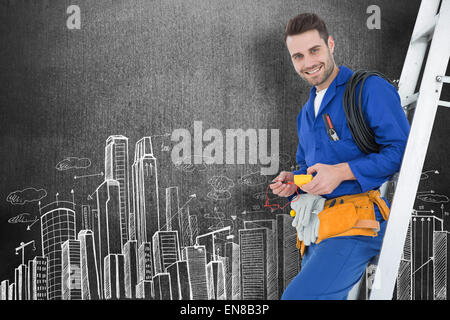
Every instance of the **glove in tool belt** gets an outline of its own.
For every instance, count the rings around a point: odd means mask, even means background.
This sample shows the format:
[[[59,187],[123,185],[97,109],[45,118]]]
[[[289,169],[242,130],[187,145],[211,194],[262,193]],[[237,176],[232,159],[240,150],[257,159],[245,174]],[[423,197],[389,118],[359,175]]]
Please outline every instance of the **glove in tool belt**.
[[[317,244],[328,238],[343,236],[352,236],[356,235],[371,236],[376,237],[380,227],[379,223],[376,219],[375,214],[374,202],[378,206],[385,221],[388,219],[390,210],[383,199],[381,199],[379,191],[372,190],[368,192],[345,196],[327,200],[325,203],[324,208],[318,215],[320,221],[318,238],[315,243]],[[302,257],[306,247],[303,242],[299,240],[297,235],[297,248],[301,250]]]

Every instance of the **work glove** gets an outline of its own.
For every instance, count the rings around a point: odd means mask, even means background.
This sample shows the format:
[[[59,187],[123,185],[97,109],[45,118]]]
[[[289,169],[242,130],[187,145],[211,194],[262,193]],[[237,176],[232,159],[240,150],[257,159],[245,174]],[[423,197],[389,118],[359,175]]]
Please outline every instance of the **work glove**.
[[[317,240],[319,225],[319,220],[317,215],[323,210],[326,199],[318,195],[314,195],[305,193],[307,194],[301,194],[293,198],[291,203],[291,207],[296,213],[294,218],[292,224],[297,230],[299,240],[304,241],[305,245],[309,245],[315,237]]]
[[[291,203],[291,207],[295,212],[295,216],[291,226],[297,227],[298,226],[305,226],[309,225],[310,220],[312,211],[316,211],[319,212],[323,210],[326,199],[318,195],[314,195],[305,193],[298,195],[292,199]]]
[[[320,221],[318,214],[320,212],[313,211],[310,222],[307,226],[303,226],[299,234],[299,239],[304,242],[305,246],[309,246],[311,243],[315,243],[317,239],[319,233]]]

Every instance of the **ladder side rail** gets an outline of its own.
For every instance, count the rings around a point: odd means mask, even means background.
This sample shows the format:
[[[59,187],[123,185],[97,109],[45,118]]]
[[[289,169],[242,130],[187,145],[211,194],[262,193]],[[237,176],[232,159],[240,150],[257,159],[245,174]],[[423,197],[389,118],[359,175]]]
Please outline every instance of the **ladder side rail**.
[[[440,18],[436,25],[420,87],[420,93],[411,127],[391,208],[391,213],[387,225],[374,280],[377,285],[372,289],[370,300],[392,299],[393,292],[409,223],[429,143],[443,83],[436,80],[436,76],[446,71],[450,56],[450,43],[447,32],[450,28],[450,0],[442,0],[440,12]]]
[[[416,87],[420,72],[428,45],[428,38],[420,38],[413,42],[411,40],[408,48],[398,85],[399,89],[398,91],[404,111],[407,115],[408,109],[408,105],[416,101],[418,94],[414,92]],[[436,14],[441,0],[429,0],[421,2],[412,35],[411,39],[416,38],[425,30],[430,29],[431,26],[435,27],[436,21]],[[391,179],[380,185],[380,191],[381,197],[386,197]]]
[[[398,92],[402,101],[404,100],[413,95],[414,95],[420,73],[428,44],[428,39],[424,37],[410,43],[405,59],[398,85],[399,89]],[[411,39],[413,39],[422,30],[435,23],[435,17],[441,0],[423,0],[420,5]]]

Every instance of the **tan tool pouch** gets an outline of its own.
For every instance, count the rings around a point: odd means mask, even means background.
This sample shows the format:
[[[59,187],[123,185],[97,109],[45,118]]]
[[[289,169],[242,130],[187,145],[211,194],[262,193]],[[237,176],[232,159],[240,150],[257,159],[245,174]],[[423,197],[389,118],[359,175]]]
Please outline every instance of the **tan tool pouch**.
[[[389,215],[389,209],[384,201],[380,197],[379,191],[372,191],[366,193],[344,196],[328,200],[325,203],[324,210],[320,212],[318,216],[320,221],[318,238],[315,243],[317,244],[326,239],[332,237],[360,235],[367,236],[377,236],[380,226],[375,216],[374,202],[377,204],[384,219],[387,220]],[[304,243],[297,238],[297,248],[300,249],[303,257],[305,249]]]

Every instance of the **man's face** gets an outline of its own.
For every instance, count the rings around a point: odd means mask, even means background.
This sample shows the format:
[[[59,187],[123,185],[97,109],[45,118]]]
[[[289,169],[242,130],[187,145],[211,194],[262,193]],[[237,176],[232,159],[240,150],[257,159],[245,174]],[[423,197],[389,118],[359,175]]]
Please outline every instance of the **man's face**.
[[[295,69],[300,76],[302,78],[312,85],[318,87],[326,81],[334,71],[335,63],[332,54],[334,50],[334,42],[331,35],[328,40],[328,46],[320,36],[318,31],[314,29],[300,34],[287,37],[286,44],[292,60]]]

